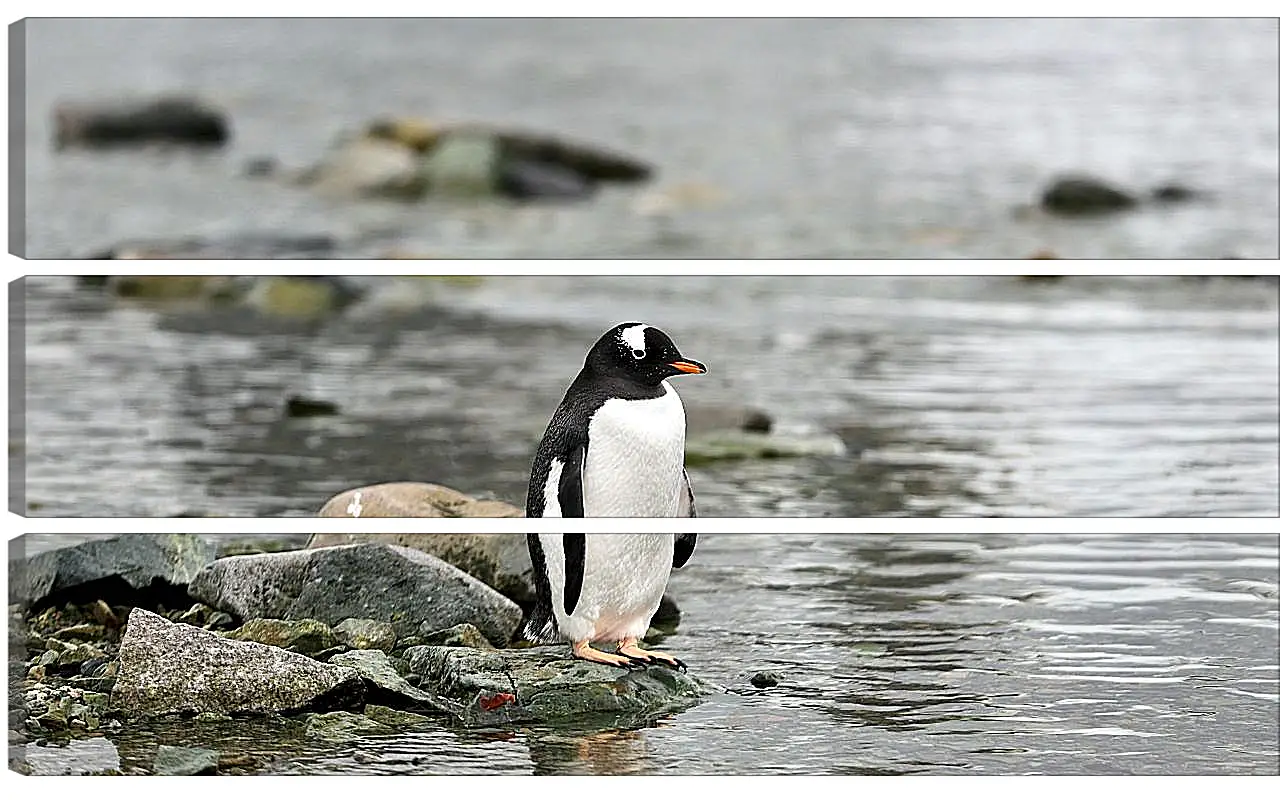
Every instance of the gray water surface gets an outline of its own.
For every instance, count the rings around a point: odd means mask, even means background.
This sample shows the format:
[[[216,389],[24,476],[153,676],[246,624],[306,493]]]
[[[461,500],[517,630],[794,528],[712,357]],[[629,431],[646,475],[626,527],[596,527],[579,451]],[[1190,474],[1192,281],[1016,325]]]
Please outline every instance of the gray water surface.
[[[544,729],[462,732],[443,727],[338,746],[307,741],[299,725],[249,722],[228,727],[137,728],[107,736],[117,745],[126,771],[148,770],[157,744],[184,744],[254,754],[265,772],[295,774],[1144,774],[1276,774],[1280,772],[1279,543],[1276,536],[1228,534],[961,535],[789,534],[702,536],[691,564],[673,574],[671,590],[684,611],[680,629],[661,646],[687,660],[693,672],[728,689],[695,708],[642,730],[590,732]],[[779,688],[756,692],[748,678],[762,669],[784,674]],[[40,748],[46,770],[60,768],[48,748]]]
[[[453,257],[946,257],[1021,258],[1045,249],[1069,258],[1280,258],[1280,39],[1275,19],[263,19],[31,19],[26,24],[26,255],[39,258],[80,257],[130,239],[243,233],[332,234],[342,257],[380,257],[390,251]],[[317,161],[337,136],[387,115],[479,120],[556,133],[632,153],[658,166],[653,186],[607,192],[586,205],[529,208],[432,203],[425,206],[320,198],[286,184],[241,178],[246,160],[266,155],[295,170]],[[196,91],[228,110],[234,135],[228,148],[214,154],[53,151],[51,111],[59,101],[176,91]],[[1094,173],[1139,194],[1172,180],[1205,192],[1204,201],[1087,221],[1020,218],[1014,208],[1034,202],[1051,178],[1068,170]]]
[[[848,444],[844,455],[707,464],[689,469],[701,514],[716,516],[1020,515],[1275,515],[1280,513],[1280,291],[1275,281],[1174,278],[1074,278],[1048,285],[1004,277],[552,276],[488,278],[472,289],[412,279],[362,279],[372,293],[367,303],[308,326],[233,309],[178,304],[148,305],[75,288],[70,278],[26,279],[25,446],[12,449],[25,469],[27,512],[41,516],[310,515],[334,494],[360,485],[405,480],[433,482],[523,506],[533,448],[592,341],[617,322],[642,319],[669,332],[685,354],[711,365],[709,374],[675,380],[686,405],[747,403],[772,413],[782,434],[833,430]],[[292,393],[338,402],[340,416],[284,419],[283,399]]]

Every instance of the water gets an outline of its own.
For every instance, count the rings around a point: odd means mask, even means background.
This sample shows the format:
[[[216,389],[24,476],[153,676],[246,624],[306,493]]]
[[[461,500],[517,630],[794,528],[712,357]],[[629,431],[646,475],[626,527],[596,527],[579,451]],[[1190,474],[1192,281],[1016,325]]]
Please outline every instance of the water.
[[[704,535],[690,565],[674,574],[671,588],[685,613],[679,630],[661,645],[689,661],[694,672],[729,689],[693,709],[637,731],[578,732],[547,729],[463,732],[442,727],[337,746],[307,741],[294,723],[244,723],[226,728],[185,725],[112,734],[127,771],[148,769],[158,743],[198,745],[252,754],[263,771],[282,773],[461,774],[1275,774],[1280,771],[1279,544],[1276,536],[1229,534],[1175,535],[819,535]],[[748,677],[763,669],[783,672],[783,684],[766,692],[750,689]],[[50,772],[60,766],[41,748]]]
[[[1072,278],[1048,286],[1005,277],[492,277],[472,289],[413,279],[366,279],[373,297],[345,314],[306,327],[235,310],[179,305],[151,306],[75,289],[70,278],[27,279],[25,448],[26,500],[30,514],[55,516],[308,515],[345,488],[399,479],[434,482],[523,506],[533,447],[594,338],[620,320],[643,319],[668,331],[686,354],[710,365],[710,374],[677,379],[685,404],[749,403],[772,412],[781,431],[835,430],[850,444],[846,455],[712,464],[689,469],[701,514],[713,516],[1028,515],[1275,515],[1280,512],[1280,299],[1276,282],[1165,278]],[[283,419],[283,399],[293,393],[337,401],[343,413],[335,418]]]
[[[341,256],[379,257],[391,250],[457,257],[1022,257],[1046,249],[1073,258],[1280,257],[1280,97],[1277,22],[1273,19],[936,19],[762,20],[36,19],[26,21],[27,255],[75,258],[135,238],[263,232],[336,235]],[[608,192],[589,204],[558,208],[419,206],[323,199],[286,185],[240,178],[246,160],[268,154],[292,169],[314,163],[336,136],[386,114],[484,120],[547,131],[611,146],[655,162],[661,177],[651,188]],[[51,113],[57,101],[176,90],[198,90],[230,113],[234,141],[218,154],[53,152]],[[1033,201],[1056,173],[1087,170],[1141,192],[1172,179],[1206,191],[1207,201],[1086,223],[1015,216],[1014,208]]]

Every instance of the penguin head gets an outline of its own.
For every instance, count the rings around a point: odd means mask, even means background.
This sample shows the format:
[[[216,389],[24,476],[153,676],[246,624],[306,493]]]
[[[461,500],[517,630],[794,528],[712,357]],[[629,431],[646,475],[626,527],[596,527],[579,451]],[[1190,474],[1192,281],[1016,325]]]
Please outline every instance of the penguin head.
[[[707,371],[706,366],[683,356],[668,335],[656,328],[635,321],[618,325],[608,331],[599,339],[588,353],[585,367],[600,375],[618,377],[641,384],[656,386],[669,377],[684,374],[701,374]]]

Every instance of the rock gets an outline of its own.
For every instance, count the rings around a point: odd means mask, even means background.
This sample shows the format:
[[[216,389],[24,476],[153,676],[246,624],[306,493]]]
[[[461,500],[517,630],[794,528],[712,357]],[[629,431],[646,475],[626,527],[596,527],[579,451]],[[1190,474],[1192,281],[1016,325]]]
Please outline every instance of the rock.
[[[743,432],[721,431],[705,435],[692,437],[686,441],[686,466],[698,466],[721,461],[807,457],[839,457],[847,454],[847,448],[839,436],[825,432],[806,434],[762,434]]]
[[[532,604],[535,594],[532,578],[532,569],[526,538],[523,534],[315,534],[308,547],[323,547],[369,541],[389,543],[412,548],[429,554],[450,564],[500,592],[520,605]],[[517,509],[506,507],[510,512],[500,516],[520,516]],[[381,509],[380,500],[375,499],[374,506]],[[412,486],[416,484],[392,484],[392,486]],[[362,516],[382,516],[378,514],[362,514]],[[333,516],[322,511],[321,516]],[[332,500],[331,506],[340,505]]]
[[[104,626],[95,624],[82,623],[63,628],[55,632],[53,636],[59,639],[66,640],[87,642],[100,641],[106,638],[106,630]]]
[[[58,654],[57,663],[59,673],[69,675],[79,674],[81,665],[88,661],[95,659],[105,659],[105,653],[92,645],[84,644],[79,644]]]
[[[388,653],[394,648],[397,638],[395,628],[388,623],[368,619],[348,618],[332,629],[338,640],[355,650],[380,650]]]
[[[112,705],[130,716],[155,716],[174,713],[281,713],[312,708],[338,708],[363,702],[363,680],[352,670],[315,661],[302,655],[254,642],[230,640],[193,626],[171,623],[145,609],[135,608],[129,616],[120,648],[118,677],[112,692]]]
[[[759,672],[752,676],[750,681],[753,686],[760,689],[772,688],[777,686],[781,683],[782,675],[776,672]]]
[[[656,170],[650,165],[632,157],[601,147],[542,133],[471,122],[466,123],[440,124],[420,118],[400,117],[375,120],[366,128],[365,135],[368,139],[385,141],[409,148],[413,152],[427,156],[457,140],[490,142],[500,166],[510,164],[555,168],[579,181],[588,183],[605,182],[635,183],[650,180]]]
[[[333,625],[349,618],[375,619],[393,624],[398,635],[409,635],[425,623],[439,629],[465,622],[474,623],[492,642],[505,645],[523,618],[519,606],[463,572],[428,554],[399,546],[371,543],[218,559],[194,578],[188,590],[193,597],[243,618],[314,619]]]
[[[483,132],[458,131],[441,138],[439,142],[421,157],[421,170],[428,191],[434,195],[462,198],[493,195],[498,189],[498,175],[501,157],[499,141]]]
[[[239,628],[226,634],[227,638],[242,641],[252,641],[312,656],[337,645],[338,641],[333,631],[326,624],[314,619],[288,620],[287,619],[251,619]]]
[[[338,241],[327,235],[288,234],[241,232],[214,238],[193,236],[166,239],[125,242],[90,254],[86,258],[102,260],[191,259],[313,259],[333,257]],[[241,299],[243,295],[233,287],[231,279],[221,276],[171,276],[110,276],[105,285],[120,296],[157,300],[206,299],[227,301]]]
[[[54,109],[55,148],[133,146],[151,143],[162,143],[206,147],[223,145],[230,137],[229,123],[222,111],[194,98],[178,96],[168,96],[151,99],[62,103]]]
[[[411,685],[396,671],[387,655],[380,650],[353,650],[333,657],[330,663],[351,669],[359,673],[366,682],[366,697],[371,701],[424,710],[449,713],[452,707],[446,703],[442,703],[433,695]]]
[[[119,619],[109,605],[101,599],[94,601],[90,608],[91,614],[95,621],[106,628],[113,629],[119,628],[121,624]]]
[[[94,539],[77,545],[39,553],[10,566],[10,602],[30,606],[46,603],[58,598],[89,594],[94,598],[105,597],[112,601],[117,594],[136,601],[138,594],[157,590],[156,583],[162,582],[171,589],[184,586],[203,568],[213,560],[213,547],[198,536],[187,534],[124,534],[105,539]]]
[[[709,691],[706,684],[691,676],[661,667],[632,671],[573,659],[566,647],[540,647],[517,650],[483,651],[467,648],[419,646],[405,652],[412,671],[422,676],[422,689],[462,705],[458,720],[468,726],[548,722],[587,721],[607,725],[637,725],[696,704]]]
[[[468,623],[464,623],[447,629],[422,633],[420,637],[423,644],[450,647],[467,647],[484,650],[494,650],[493,646],[476,627]]]
[[[1149,195],[1154,202],[1164,204],[1172,204],[1188,202],[1203,199],[1203,192],[1176,182],[1172,182],[1155,187]]]
[[[718,431],[742,431],[752,433],[767,434],[772,430],[773,422],[771,415],[760,409],[748,406],[689,404],[686,408],[686,432],[688,437],[708,435]]]
[[[159,745],[153,766],[153,775],[210,775],[216,773],[219,761],[219,752],[210,749]]]
[[[306,734],[307,738],[316,738],[336,742],[348,741],[372,734],[385,734],[392,733],[393,729],[363,715],[341,711],[322,714],[312,714],[307,717]]]
[[[234,769],[250,769],[257,765],[257,761],[252,755],[245,753],[233,753],[229,754],[220,754],[217,766],[219,770]]]
[[[1085,175],[1070,175],[1057,178],[1042,192],[1039,205],[1046,211],[1061,215],[1080,215],[1108,213],[1127,209],[1136,205],[1137,201],[1132,195],[1098,178]]]
[[[243,299],[243,304],[262,315],[279,318],[309,320],[327,317],[344,310],[364,298],[367,293],[367,288],[340,276],[299,276],[264,276],[252,281]],[[314,416],[322,413],[319,405],[306,405],[324,401],[309,401],[304,398],[296,398],[300,403],[298,416],[307,415]],[[331,413],[336,413],[338,407],[330,403],[323,408],[333,407]]]
[[[432,718],[423,715],[407,712],[384,706],[373,704],[367,704],[364,710],[365,716],[381,724],[394,727],[418,726],[435,722]]]
[[[597,183],[566,166],[509,158],[500,165],[495,180],[495,189],[499,194],[518,200],[571,200],[588,198],[597,191]]]
[[[327,501],[316,515],[323,517],[420,517],[427,518],[516,517],[523,516],[523,510],[498,500],[480,500],[447,487],[432,484],[409,482],[395,482],[361,487],[345,491]],[[310,547],[325,546],[329,544],[316,544],[314,538]]]
[[[418,155],[411,149],[399,143],[369,136],[342,139],[322,157],[321,161],[304,172],[298,182],[326,195],[349,195],[397,200],[418,200],[425,194],[426,184]]]
[[[302,418],[322,416],[331,416],[339,414],[339,407],[335,402],[308,398],[296,395],[291,395],[285,400],[285,416],[292,418]]]

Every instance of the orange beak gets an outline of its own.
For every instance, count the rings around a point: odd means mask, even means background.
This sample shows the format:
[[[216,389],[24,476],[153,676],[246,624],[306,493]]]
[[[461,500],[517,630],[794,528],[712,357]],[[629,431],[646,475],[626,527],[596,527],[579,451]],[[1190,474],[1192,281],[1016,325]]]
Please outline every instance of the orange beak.
[[[702,374],[707,372],[707,368],[703,364],[692,361],[677,361],[669,364],[669,366],[683,373],[696,374]]]

